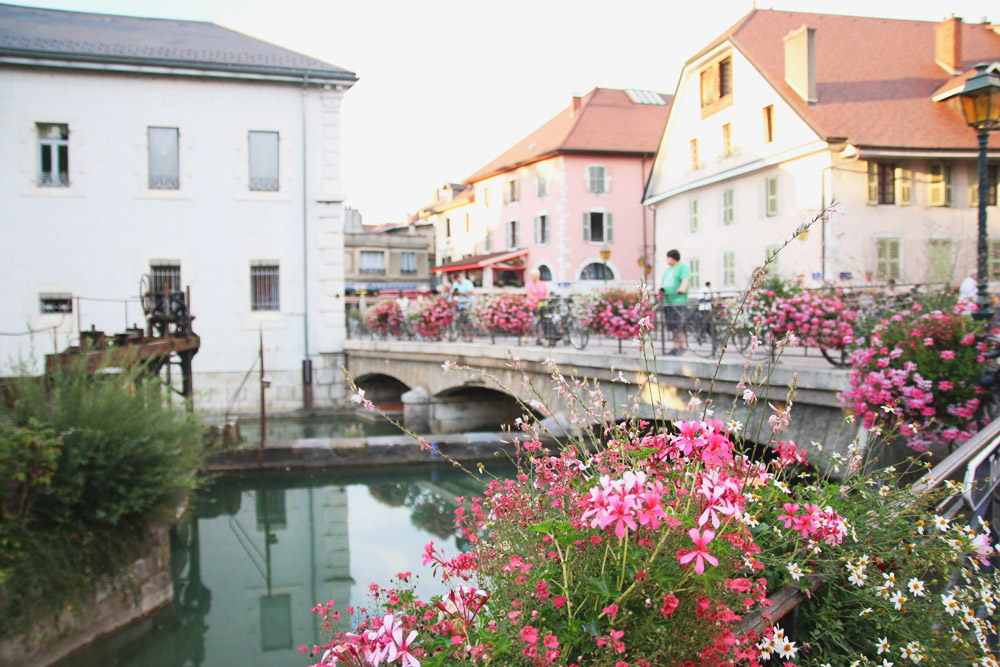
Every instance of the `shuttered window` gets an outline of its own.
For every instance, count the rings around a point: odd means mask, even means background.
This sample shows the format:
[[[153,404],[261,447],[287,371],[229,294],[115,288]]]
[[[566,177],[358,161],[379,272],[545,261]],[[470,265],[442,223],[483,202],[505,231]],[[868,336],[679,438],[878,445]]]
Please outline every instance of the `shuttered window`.
[[[550,235],[548,215],[539,215],[535,217],[535,244],[539,246],[548,244]]]
[[[896,204],[907,206],[911,204],[912,177],[910,168],[901,166],[895,168],[895,194]]]
[[[700,264],[700,257],[692,257],[688,259],[688,263],[691,274],[690,283],[692,289],[698,289],[701,285],[701,279],[700,275],[701,271]]]
[[[599,194],[607,192],[606,175],[606,170],[604,166],[596,165],[592,165],[588,167],[588,188],[591,193]]]
[[[899,281],[902,277],[901,264],[901,239],[897,237],[885,237],[876,239],[876,279],[882,283],[890,279]]]
[[[932,238],[928,240],[927,253],[927,281],[937,283],[951,281],[953,271],[952,250],[952,243],[950,238]]]
[[[951,165],[940,163],[931,163],[929,167],[927,178],[927,206],[952,206],[952,169]]]
[[[987,206],[997,206],[998,198],[998,181],[1000,181],[1000,165],[988,165],[987,170]],[[970,165],[968,174],[969,190],[969,206],[974,208],[978,207],[978,193],[979,187],[978,164],[974,163]]]
[[[692,234],[699,230],[699,203],[698,199],[693,199],[689,201],[689,230]]]
[[[733,188],[727,188],[723,191],[722,212],[722,225],[728,225],[734,223],[734,192]]]
[[[868,162],[868,205],[892,205],[896,203],[897,186],[896,182],[897,168],[895,164],[882,162]]]
[[[517,220],[509,220],[506,226],[506,247],[510,250],[517,249],[519,244],[519,226]]]
[[[583,238],[585,242],[602,243],[609,243],[613,241],[613,215],[610,213],[592,211],[583,213]]]
[[[987,268],[988,276],[990,281],[1000,281],[1000,239],[988,239],[988,251]]]
[[[724,287],[736,287],[736,254],[734,250],[728,250],[723,252],[722,257],[722,282]]]
[[[769,217],[773,217],[779,215],[779,199],[778,174],[765,177],[765,214]]]

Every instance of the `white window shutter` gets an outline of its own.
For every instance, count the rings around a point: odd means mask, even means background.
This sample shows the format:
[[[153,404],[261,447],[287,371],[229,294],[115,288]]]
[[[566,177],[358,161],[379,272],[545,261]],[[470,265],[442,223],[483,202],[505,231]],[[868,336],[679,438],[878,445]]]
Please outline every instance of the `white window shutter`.
[[[541,244],[541,233],[540,216],[535,216],[534,221],[534,242],[536,246]]]
[[[876,163],[869,161],[867,165],[868,171],[868,186],[867,203],[870,205],[876,205],[879,203],[878,198],[878,167]]]
[[[605,236],[604,240],[607,244],[613,242],[613,215],[610,213],[604,213],[604,226]]]
[[[911,173],[909,168],[905,167],[897,167],[894,174],[895,196],[895,201],[897,205],[910,205],[911,201]]]
[[[583,238],[584,242],[591,242],[590,225],[590,214],[587,212],[583,212]]]

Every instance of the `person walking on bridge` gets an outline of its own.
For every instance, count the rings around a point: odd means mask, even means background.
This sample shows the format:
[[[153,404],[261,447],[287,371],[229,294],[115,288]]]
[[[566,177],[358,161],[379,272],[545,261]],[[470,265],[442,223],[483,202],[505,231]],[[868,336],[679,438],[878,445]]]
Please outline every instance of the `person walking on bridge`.
[[[686,321],[688,294],[690,285],[691,273],[689,266],[680,261],[681,256],[678,250],[672,249],[666,253],[666,260],[668,267],[664,272],[661,283],[664,295],[666,323],[667,329],[673,334],[673,348],[668,354],[672,356],[678,356],[686,352],[686,337],[684,331],[684,326]]]

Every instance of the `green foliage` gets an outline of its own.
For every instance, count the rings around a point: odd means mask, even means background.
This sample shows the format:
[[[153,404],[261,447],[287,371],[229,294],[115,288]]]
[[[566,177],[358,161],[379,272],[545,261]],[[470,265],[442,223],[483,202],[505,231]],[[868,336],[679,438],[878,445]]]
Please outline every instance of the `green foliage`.
[[[197,472],[205,457],[203,428],[199,419],[173,403],[155,380],[143,377],[143,368],[137,364],[92,376],[82,364],[49,374],[44,382],[23,375],[14,382],[14,405],[0,407],[0,476],[13,468],[30,481],[30,513],[23,513],[21,522],[4,522],[4,545],[0,584],[0,636],[20,635],[46,614],[74,607],[86,600],[98,574],[117,587],[126,587],[125,568],[137,556],[148,522],[171,515],[177,503],[198,485]],[[16,480],[13,488],[5,488],[3,498],[8,507],[19,490]]]

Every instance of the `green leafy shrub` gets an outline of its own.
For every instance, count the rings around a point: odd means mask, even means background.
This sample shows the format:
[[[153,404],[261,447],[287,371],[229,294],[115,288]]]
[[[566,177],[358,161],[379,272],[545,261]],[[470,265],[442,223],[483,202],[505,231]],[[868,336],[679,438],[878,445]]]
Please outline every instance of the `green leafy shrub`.
[[[120,588],[127,587],[126,566],[137,557],[149,522],[172,515],[176,505],[198,485],[197,472],[205,456],[203,425],[197,417],[172,404],[156,379],[145,378],[138,363],[118,372],[89,374],[82,363],[47,375],[45,383],[23,375],[14,382],[14,405],[0,408],[0,451],[0,468],[34,466],[31,509],[20,522],[5,522],[4,540],[14,548],[4,549],[5,580],[0,580],[0,636],[21,635],[46,614],[80,605],[91,592],[96,579],[102,578]],[[3,488],[7,505],[18,492],[17,481]]]

